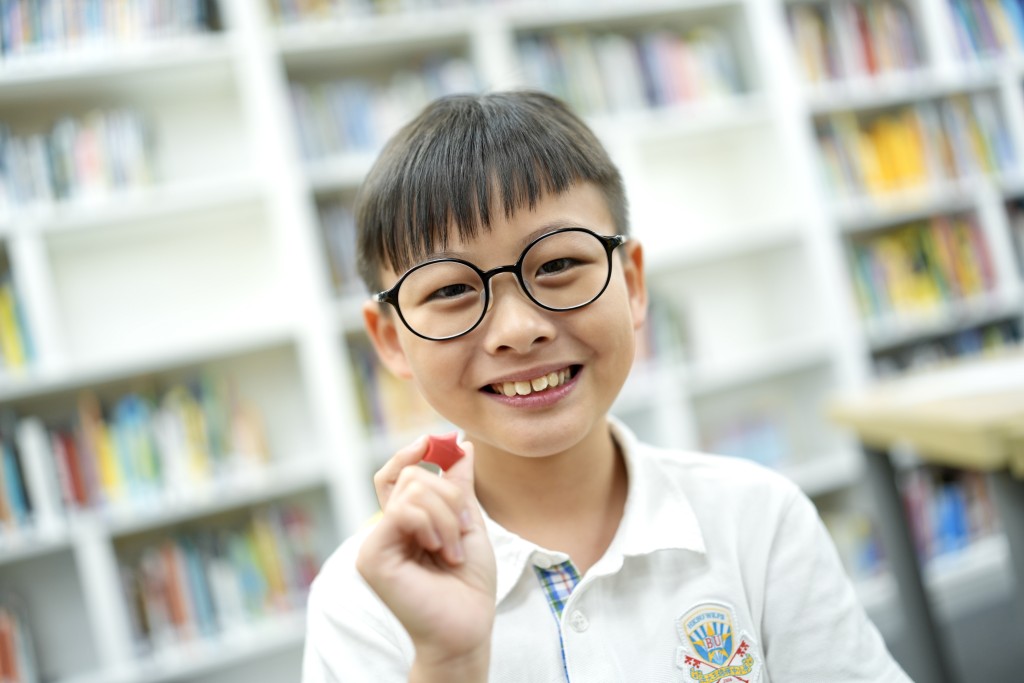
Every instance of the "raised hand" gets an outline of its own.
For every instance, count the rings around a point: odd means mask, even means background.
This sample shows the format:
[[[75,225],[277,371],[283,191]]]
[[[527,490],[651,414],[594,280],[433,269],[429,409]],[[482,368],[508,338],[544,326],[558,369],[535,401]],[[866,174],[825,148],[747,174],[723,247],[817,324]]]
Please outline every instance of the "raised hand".
[[[466,455],[440,477],[416,465],[426,452],[425,438],[397,452],[374,479],[383,514],[361,547],[356,566],[361,575],[406,628],[417,650],[411,680],[486,680],[491,632],[495,613],[495,562],[473,486],[473,445],[468,442],[460,443]]]

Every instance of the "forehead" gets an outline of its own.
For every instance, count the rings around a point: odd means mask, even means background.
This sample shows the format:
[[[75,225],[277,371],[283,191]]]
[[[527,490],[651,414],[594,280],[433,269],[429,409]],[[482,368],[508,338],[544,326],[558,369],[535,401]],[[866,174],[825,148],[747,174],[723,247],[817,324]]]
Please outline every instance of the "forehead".
[[[612,234],[614,230],[614,221],[606,201],[600,191],[590,182],[572,186],[564,192],[557,194],[543,194],[534,207],[522,207],[507,215],[497,207],[491,211],[490,226],[482,226],[471,236],[463,237],[453,225],[449,227],[445,247],[423,255],[424,259],[446,255],[487,257],[494,253],[499,259],[514,257],[531,242],[546,233],[565,227],[585,227],[602,234]]]

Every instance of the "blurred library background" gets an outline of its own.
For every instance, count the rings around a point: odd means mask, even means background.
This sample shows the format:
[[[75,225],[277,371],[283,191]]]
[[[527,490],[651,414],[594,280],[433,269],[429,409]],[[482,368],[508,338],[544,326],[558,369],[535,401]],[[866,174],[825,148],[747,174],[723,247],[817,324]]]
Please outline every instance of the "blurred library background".
[[[828,416],[834,397],[982,358],[1011,356],[1020,342],[1024,300],[1024,0],[0,0],[0,679],[8,683],[266,682],[299,680],[306,589],[326,555],[375,511],[371,474],[401,443],[444,427],[420,398],[380,369],[361,330],[362,288],[354,274],[352,199],[382,141],[429,100],[442,94],[530,86],[563,96],[599,133],[626,177],[634,233],[646,246],[653,306],[635,369],[614,411],[649,442],[753,459],[792,477],[816,503],[869,613],[911,675],[923,654],[905,645],[916,627],[904,612],[879,531],[894,523],[874,505],[857,437]],[[1004,524],[983,474],[928,464],[910,454],[898,468],[899,493],[912,522],[909,535],[959,680],[1009,680],[1023,624],[1012,612],[1015,579]]]

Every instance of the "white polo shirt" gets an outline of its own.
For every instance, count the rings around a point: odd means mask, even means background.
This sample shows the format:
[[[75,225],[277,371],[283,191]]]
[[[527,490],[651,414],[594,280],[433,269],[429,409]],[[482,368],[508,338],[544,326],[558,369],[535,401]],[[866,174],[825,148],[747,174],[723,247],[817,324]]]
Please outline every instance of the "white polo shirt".
[[[640,442],[620,424],[613,422],[613,434],[625,457],[629,479],[627,501],[619,529],[604,556],[579,580],[557,621],[533,566],[550,567],[569,559],[565,554],[535,545],[486,520],[497,561],[497,614],[493,633],[490,676],[492,682],[546,683],[577,682],[803,683],[908,682],[858,602],[833,545],[812,504],[794,484],[776,473],[745,460],[653,448]],[[355,571],[355,559],[367,530],[343,543],[326,562],[311,589],[302,682],[386,683],[406,681],[415,650],[404,629]]]

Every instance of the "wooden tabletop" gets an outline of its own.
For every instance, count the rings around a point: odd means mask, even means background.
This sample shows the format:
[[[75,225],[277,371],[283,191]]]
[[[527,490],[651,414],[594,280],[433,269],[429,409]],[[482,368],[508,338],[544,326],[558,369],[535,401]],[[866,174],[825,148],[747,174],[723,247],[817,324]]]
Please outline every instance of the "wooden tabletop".
[[[924,461],[984,471],[1008,468],[1017,476],[1024,478],[1024,353],[1015,352],[954,365],[902,379],[881,382],[863,391],[838,398],[830,404],[829,414],[834,421],[852,429],[860,441],[874,448],[887,449],[897,443],[910,445]]]

